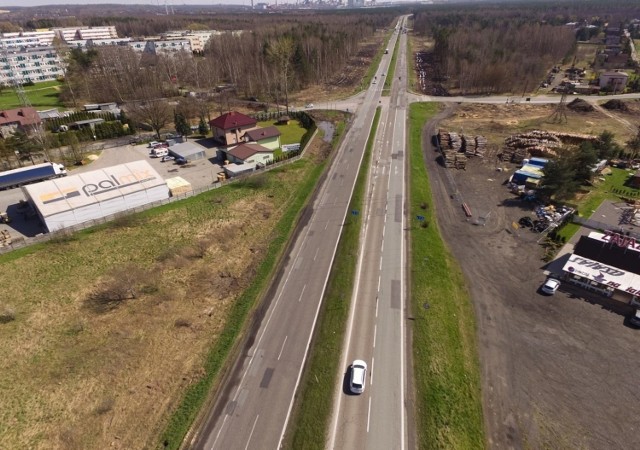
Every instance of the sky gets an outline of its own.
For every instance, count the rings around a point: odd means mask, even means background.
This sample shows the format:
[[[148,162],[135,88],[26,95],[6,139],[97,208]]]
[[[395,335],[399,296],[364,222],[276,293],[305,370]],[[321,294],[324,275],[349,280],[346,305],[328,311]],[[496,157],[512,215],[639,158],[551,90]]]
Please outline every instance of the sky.
[[[113,1],[105,0],[0,0],[0,8],[8,6],[18,6],[27,7],[47,5],[67,5],[80,4],[84,5],[91,4],[134,4],[159,5],[164,6],[166,0],[111,0]],[[186,4],[191,5],[237,4],[250,3],[250,1],[246,2],[242,0],[167,0],[166,4],[177,6]],[[271,1],[265,1],[265,3],[275,3],[275,0]],[[284,3],[288,2],[285,0]]]

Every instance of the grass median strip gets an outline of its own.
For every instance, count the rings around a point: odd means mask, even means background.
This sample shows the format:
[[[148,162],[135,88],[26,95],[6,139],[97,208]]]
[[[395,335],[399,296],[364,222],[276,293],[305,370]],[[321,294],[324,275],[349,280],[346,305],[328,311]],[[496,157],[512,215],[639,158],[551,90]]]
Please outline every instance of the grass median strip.
[[[324,449],[327,429],[332,410],[336,376],[342,369],[339,365],[346,324],[348,316],[358,256],[362,215],[348,215],[338,246],[321,311],[308,362],[299,388],[298,399],[295,406],[284,447],[292,449]],[[366,182],[374,140],[380,116],[380,109],[377,109],[350,204],[349,210],[363,211]]]
[[[411,104],[410,113],[410,168],[411,290],[411,314],[413,318],[413,361],[416,396],[417,446],[421,449],[472,449],[485,448],[474,312],[461,270],[447,249],[440,235],[432,202],[432,196],[422,150],[422,128],[425,122],[437,112],[437,105],[432,103]],[[417,221],[416,216],[424,217],[424,221]]]
[[[382,95],[385,96],[389,96],[393,79],[395,75],[395,69],[400,40],[400,35],[398,35],[394,48],[392,57],[387,74],[386,73]]]

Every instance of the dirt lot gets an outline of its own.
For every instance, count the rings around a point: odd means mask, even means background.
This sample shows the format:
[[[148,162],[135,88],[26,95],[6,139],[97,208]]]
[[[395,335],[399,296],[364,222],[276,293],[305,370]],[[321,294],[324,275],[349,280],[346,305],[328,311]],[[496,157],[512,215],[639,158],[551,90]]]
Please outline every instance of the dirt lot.
[[[584,293],[564,287],[554,296],[543,296],[537,290],[544,278],[541,248],[535,243],[539,236],[527,230],[515,231],[510,224],[531,210],[529,206],[513,199],[502,184],[507,175],[496,171],[493,159],[472,159],[464,172],[444,168],[437,163],[435,150],[427,142],[425,154],[438,212],[438,220],[443,236],[461,265],[471,291],[477,318],[482,377],[483,403],[489,449],[527,448],[572,449],[640,448],[640,437],[635,428],[636,418],[640,413],[635,374],[640,353],[638,330],[627,327],[624,320],[626,310]],[[467,221],[458,201],[452,197],[456,188],[475,216]],[[485,226],[473,225],[474,220],[480,215],[487,217]],[[431,121],[424,136],[430,137],[437,125]],[[465,125],[471,128],[474,124],[467,120]],[[455,188],[446,174],[452,175]]]

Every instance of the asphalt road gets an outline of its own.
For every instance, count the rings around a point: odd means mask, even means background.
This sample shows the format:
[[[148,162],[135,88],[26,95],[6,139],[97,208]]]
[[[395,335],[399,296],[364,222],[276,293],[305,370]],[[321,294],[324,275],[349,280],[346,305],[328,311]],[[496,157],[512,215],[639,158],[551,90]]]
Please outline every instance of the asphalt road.
[[[382,112],[374,147],[369,180],[361,249],[349,323],[345,339],[342,367],[346,367],[354,359],[366,360],[369,368],[367,387],[362,395],[350,395],[347,383],[337,382],[334,397],[334,409],[328,447],[339,449],[404,449],[407,445],[405,398],[405,339],[404,332],[405,276],[404,270],[405,252],[404,224],[405,212],[405,135],[406,107],[398,104],[400,87],[394,79],[391,96],[382,99]],[[402,35],[397,69],[399,73],[406,73],[406,35]],[[346,370],[342,378],[348,380],[351,371]],[[395,46],[396,33],[388,47]]]
[[[374,84],[366,93],[349,129],[315,198],[305,214],[306,221],[294,239],[289,256],[257,316],[247,339],[224,384],[202,424],[190,440],[190,448],[209,449],[278,448],[284,435],[324,292],[343,224],[349,211],[348,207],[381,91]],[[388,66],[391,54],[383,59],[382,66]]]

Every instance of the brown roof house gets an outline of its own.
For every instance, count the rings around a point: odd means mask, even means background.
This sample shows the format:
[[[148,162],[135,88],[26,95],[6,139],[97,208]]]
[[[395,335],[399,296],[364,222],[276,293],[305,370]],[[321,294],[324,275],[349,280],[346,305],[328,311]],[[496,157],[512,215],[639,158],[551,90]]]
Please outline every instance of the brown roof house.
[[[40,126],[41,120],[35,108],[27,107],[23,108],[13,109],[0,111],[0,136],[3,138],[7,138],[14,134],[19,129],[29,134],[31,126]]]
[[[254,142],[272,150],[281,148],[280,137],[281,134],[278,128],[274,126],[269,126],[271,127],[259,128],[247,131],[244,136],[245,142],[251,143]]]
[[[273,161],[273,150],[256,143],[244,143],[225,151],[227,160],[230,162],[224,165],[224,170],[230,178],[246,172],[252,171]]]
[[[213,134],[213,137],[228,146],[242,143],[244,134],[248,131],[257,128],[257,120],[238,112],[233,111],[224,114],[210,121],[209,124]]]

